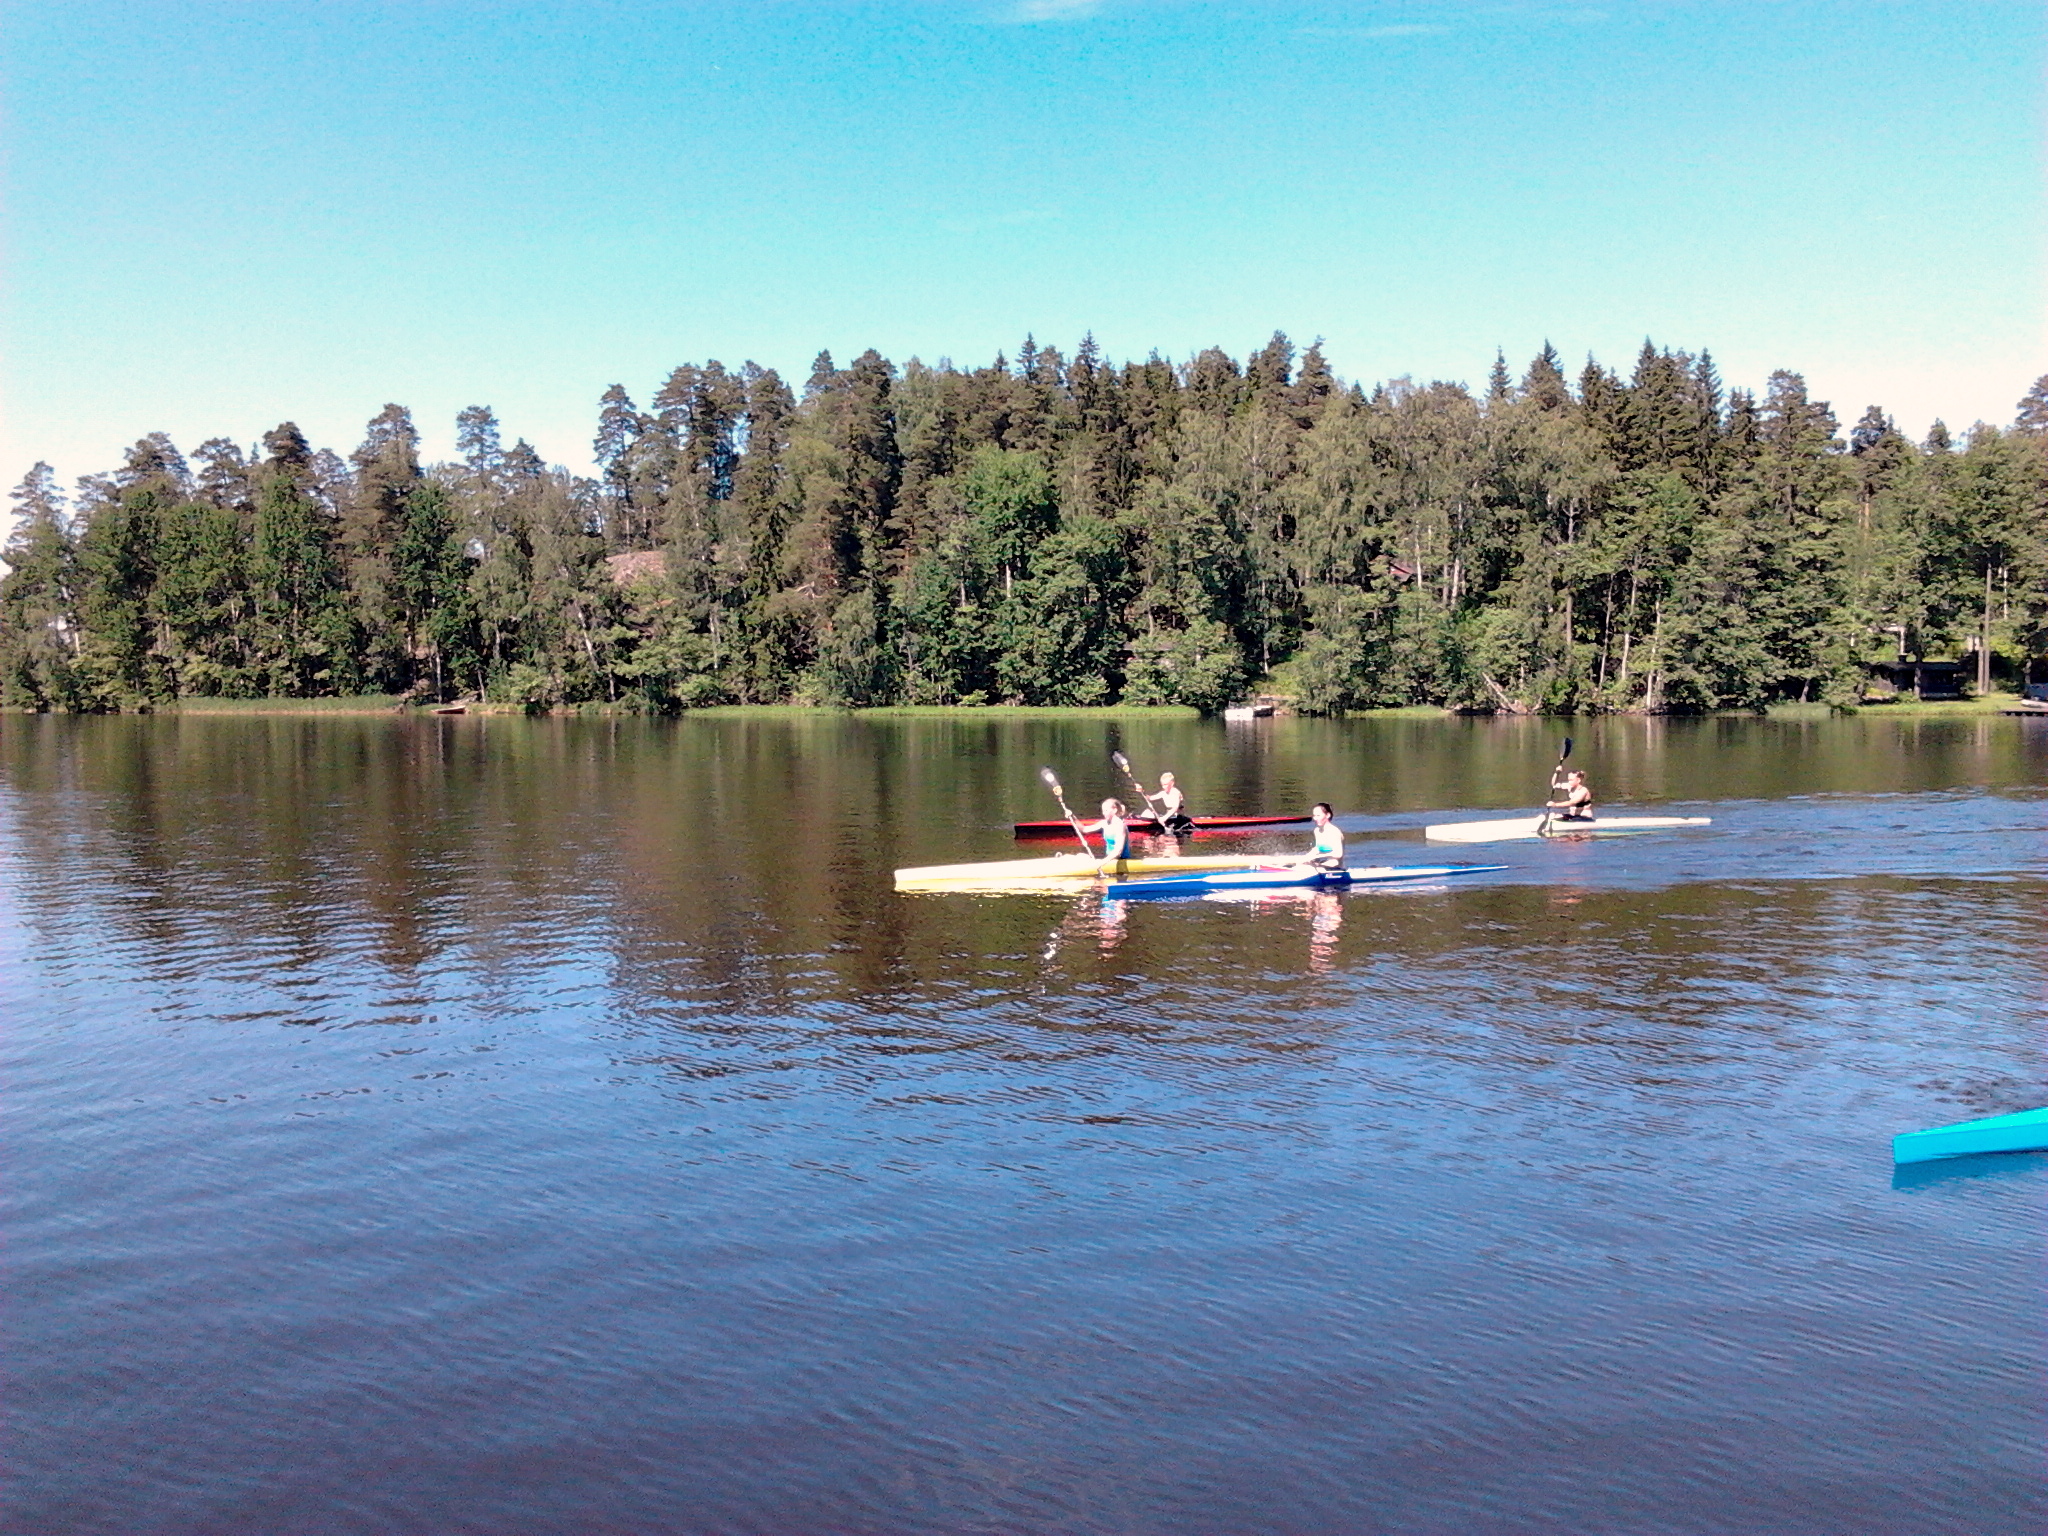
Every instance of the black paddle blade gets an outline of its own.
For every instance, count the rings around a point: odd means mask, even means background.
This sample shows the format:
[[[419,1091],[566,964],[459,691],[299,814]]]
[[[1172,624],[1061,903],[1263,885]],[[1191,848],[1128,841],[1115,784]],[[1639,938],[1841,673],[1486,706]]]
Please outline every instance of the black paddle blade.
[[[1563,740],[1559,762],[1561,763],[1569,758],[1573,745],[1572,738],[1566,736]]]

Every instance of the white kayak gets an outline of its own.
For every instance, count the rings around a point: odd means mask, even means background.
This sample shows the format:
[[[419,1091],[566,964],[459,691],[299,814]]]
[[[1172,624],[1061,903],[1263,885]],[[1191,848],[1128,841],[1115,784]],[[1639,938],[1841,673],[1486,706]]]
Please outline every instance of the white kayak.
[[[1194,855],[1175,857],[1132,857],[1106,864],[1085,855],[1077,853],[1055,856],[900,869],[894,872],[897,889],[1004,889],[1053,886],[1104,879],[1119,879],[1131,874],[1173,874],[1256,867],[1262,861],[1255,855]]]
[[[1711,824],[1711,817],[1606,816],[1575,820],[1533,815],[1509,819],[1427,825],[1425,831],[1426,839],[1439,842],[1472,843],[1523,839],[1580,837],[1630,834]]]

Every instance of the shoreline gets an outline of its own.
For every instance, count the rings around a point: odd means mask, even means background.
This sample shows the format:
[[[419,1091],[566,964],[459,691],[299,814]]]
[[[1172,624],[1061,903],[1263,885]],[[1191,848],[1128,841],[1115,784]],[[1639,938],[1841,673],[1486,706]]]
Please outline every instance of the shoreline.
[[[778,719],[821,718],[928,719],[1124,719],[1195,720],[1205,718],[1193,707],[1166,705],[903,705],[848,708],[820,705],[713,705],[660,715],[603,702],[559,707],[533,716],[517,704],[465,701],[460,710],[439,717],[618,718],[677,718],[694,717]],[[1393,706],[1320,717],[1286,714],[1266,719],[1297,718],[1587,721],[1607,718],[1657,720],[1750,718],[1790,722],[1861,718],[1997,718],[2018,710],[2021,695],[1995,692],[1981,697],[1953,700],[1890,700],[1865,703],[1845,710],[1821,703],[1777,702],[1761,712],[1728,710],[1699,715],[1649,714],[1627,711],[1564,715],[1474,714],[1429,704]],[[132,715],[281,717],[318,716],[434,718],[435,707],[415,705],[393,694],[306,698],[188,698],[164,702],[143,710],[109,712]],[[0,714],[34,715],[36,711],[6,707]]]

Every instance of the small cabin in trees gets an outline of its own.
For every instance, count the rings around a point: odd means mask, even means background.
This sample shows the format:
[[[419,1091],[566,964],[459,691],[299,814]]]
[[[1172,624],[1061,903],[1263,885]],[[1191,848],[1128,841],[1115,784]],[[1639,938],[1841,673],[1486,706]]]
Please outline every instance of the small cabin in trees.
[[[1931,661],[1900,657],[1894,661],[1866,663],[1866,699],[1881,700],[1911,695],[1923,700],[1950,700],[1964,698],[1963,684],[1974,672],[1974,661]]]

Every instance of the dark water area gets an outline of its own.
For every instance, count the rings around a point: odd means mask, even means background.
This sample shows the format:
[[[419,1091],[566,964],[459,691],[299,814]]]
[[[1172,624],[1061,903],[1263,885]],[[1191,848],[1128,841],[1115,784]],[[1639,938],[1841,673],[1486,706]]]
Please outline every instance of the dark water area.
[[[1541,797],[1561,727],[1540,721],[1201,722],[699,717],[674,721],[0,718],[1,1282],[0,1523],[8,1533],[1900,1532],[2042,1531],[2048,1154],[1893,1174],[1893,1133],[2048,1103],[2048,721],[1593,721],[1571,727],[1606,808],[1714,816],[1711,828],[1585,844],[1426,845],[1424,821],[1520,811]],[[1333,800],[1358,862],[1504,862],[1507,871],[1445,886],[1186,902],[896,893],[893,868],[1018,854],[1008,823],[1054,813],[1033,770],[1053,763],[1078,801],[1114,791],[1107,751],[1180,774],[1203,812],[1261,812]],[[1298,829],[1201,849],[1306,847]]]

